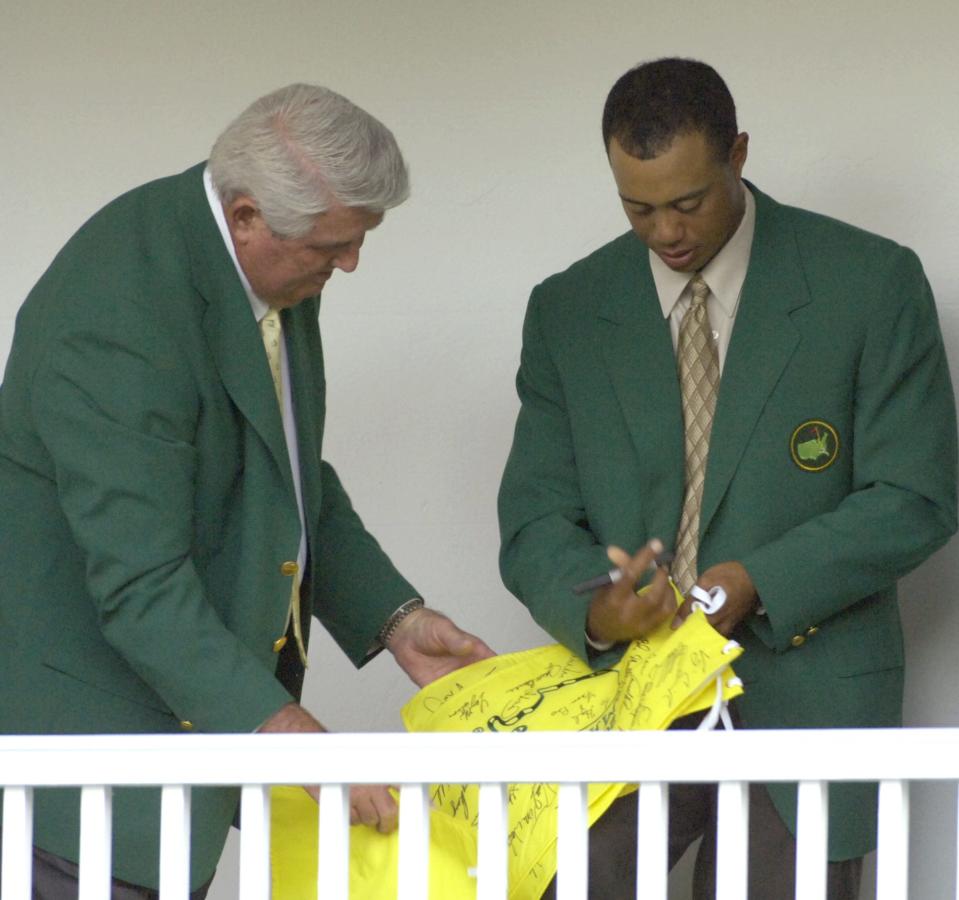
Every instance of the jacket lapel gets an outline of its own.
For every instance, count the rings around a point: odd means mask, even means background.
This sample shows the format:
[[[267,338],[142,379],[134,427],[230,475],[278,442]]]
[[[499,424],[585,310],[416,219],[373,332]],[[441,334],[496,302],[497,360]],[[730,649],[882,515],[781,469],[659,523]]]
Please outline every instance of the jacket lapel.
[[[799,333],[790,319],[791,312],[810,301],[794,234],[779,205],[750,185],[756,200],[756,225],[749,266],[724,367],[710,441],[710,448],[701,512],[700,535],[705,533],[729,486],[766,403],[799,344]]]
[[[319,514],[322,497],[320,478],[320,453],[325,412],[325,386],[322,351],[317,323],[318,309],[315,301],[307,300],[292,309],[284,311],[283,320],[287,343],[292,394],[296,420],[302,494],[308,531],[312,531],[310,524]]]
[[[280,413],[261,339],[244,290],[208,205],[202,182],[203,165],[184,173],[179,206],[191,260],[194,285],[206,302],[202,325],[214,362],[227,392],[236,406],[269,449],[277,464],[285,484],[292,495],[294,491]],[[250,360],[262,360],[261,365],[251,364]]]
[[[678,520],[683,488],[684,439],[680,393],[675,358],[668,322],[663,316],[648,260],[648,251],[632,233],[621,238],[622,263],[608,268],[610,281],[602,286],[603,301],[598,314],[603,359],[636,451],[646,469],[674,482],[664,493],[677,497],[675,510],[650,510],[654,518],[648,523],[658,534],[662,527],[674,528]]]

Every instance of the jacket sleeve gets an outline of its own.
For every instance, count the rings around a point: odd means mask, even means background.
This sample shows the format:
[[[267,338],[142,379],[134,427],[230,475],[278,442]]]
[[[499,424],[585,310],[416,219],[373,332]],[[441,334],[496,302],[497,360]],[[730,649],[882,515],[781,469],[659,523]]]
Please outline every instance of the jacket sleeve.
[[[317,576],[316,595],[320,600],[320,608],[314,612],[356,666],[365,663],[380,649],[375,644],[376,636],[392,613],[405,602],[421,595],[397,570],[355,511],[333,467],[325,461],[320,463],[323,495],[316,544],[318,548],[315,569]]]
[[[573,595],[571,586],[605,571],[610,565],[604,550],[589,529],[580,489],[561,377],[552,360],[540,324],[541,288],[534,289],[524,323],[521,361],[516,382],[521,405],[498,499],[501,536],[500,566],[505,585],[528,607],[535,620],[560,642],[586,658],[585,625],[590,597]],[[604,665],[610,658],[606,655],[592,661],[594,665]]]

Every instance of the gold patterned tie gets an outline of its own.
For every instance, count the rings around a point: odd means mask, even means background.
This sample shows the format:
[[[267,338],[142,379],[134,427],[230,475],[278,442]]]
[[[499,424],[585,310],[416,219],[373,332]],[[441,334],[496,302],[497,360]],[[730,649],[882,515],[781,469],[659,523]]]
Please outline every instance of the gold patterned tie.
[[[685,433],[685,495],[676,545],[676,556],[672,571],[675,582],[685,595],[695,583],[697,578],[697,556],[701,505],[710,436],[719,382],[718,354],[712,336],[706,305],[709,287],[698,273],[690,282],[692,302],[683,318],[680,328],[677,353]]]
[[[260,329],[270,368],[278,403],[282,418],[284,409],[283,398],[281,356],[280,346],[283,337],[282,324],[280,319],[279,310],[271,308],[260,321]]]
[[[281,419],[285,419],[284,411],[282,370],[281,361],[281,346],[283,339],[283,331],[279,311],[271,308],[260,321],[260,329],[273,381],[280,412]],[[292,576],[290,603],[284,633],[288,631],[291,620],[299,654],[303,665],[307,666],[307,654],[302,629],[300,602],[300,574],[298,569]]]

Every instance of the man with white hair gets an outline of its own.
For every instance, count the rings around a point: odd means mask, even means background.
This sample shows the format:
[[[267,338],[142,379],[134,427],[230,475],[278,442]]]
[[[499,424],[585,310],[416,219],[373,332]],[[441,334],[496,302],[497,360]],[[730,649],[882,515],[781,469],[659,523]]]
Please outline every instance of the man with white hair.
[[[344,98],[320,86],[292,85],[255,101],[218,139],[207,163],[131,190],[96,213],[67,243],[22,306],[0,395],[0,623],[0,733],[319,732],[324,727],[299,704],[311,614],[317,617],[357,666],[385,647],[419,685],[491,653],[484,643],[428,608],[362,525],[333,469],[321,459],[325,387],[318,321],[319,295],[335,270],[354,271],[366,233],[409,194],[407,170],[390,130]],[[114,791],[114,898],[155,897],[158,884],[159,791],[128,789]],[[35,806],[34,897],[60,899],[77,895],[78,794],[75,790],[38,791]],[[204,897],[237,807],[236,789],[193,791],[191,891]],[[352,819],[387,831],[396,826],[396,806],[384,787],[363,787],[351,792]]]

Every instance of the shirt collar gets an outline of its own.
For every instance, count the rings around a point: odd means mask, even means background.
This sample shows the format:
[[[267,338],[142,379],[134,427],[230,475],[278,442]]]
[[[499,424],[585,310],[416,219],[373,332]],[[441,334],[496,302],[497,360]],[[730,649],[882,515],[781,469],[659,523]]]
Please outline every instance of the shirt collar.
[[[755,202],[751,191],[743,184],[745,207],[743,216],[733,235],[701,272],[720,308],[727,317],[731,318],[735,316],[743,283],[747,272],[755,226]],[[649,250],[650,266],[664,318],[669,318],[690,280],[690,273],[678,272],[671,269],[653,252]]]
[[[223,207],[212,181],[208,166],[203,172],[203,181],[207,199],[212,213],[219,229],[221,236],[233,262],[251,307],[255,319],[259,323],[269,310],[269,306],[255,294],[238,261],[233,242],[226,220]]]

